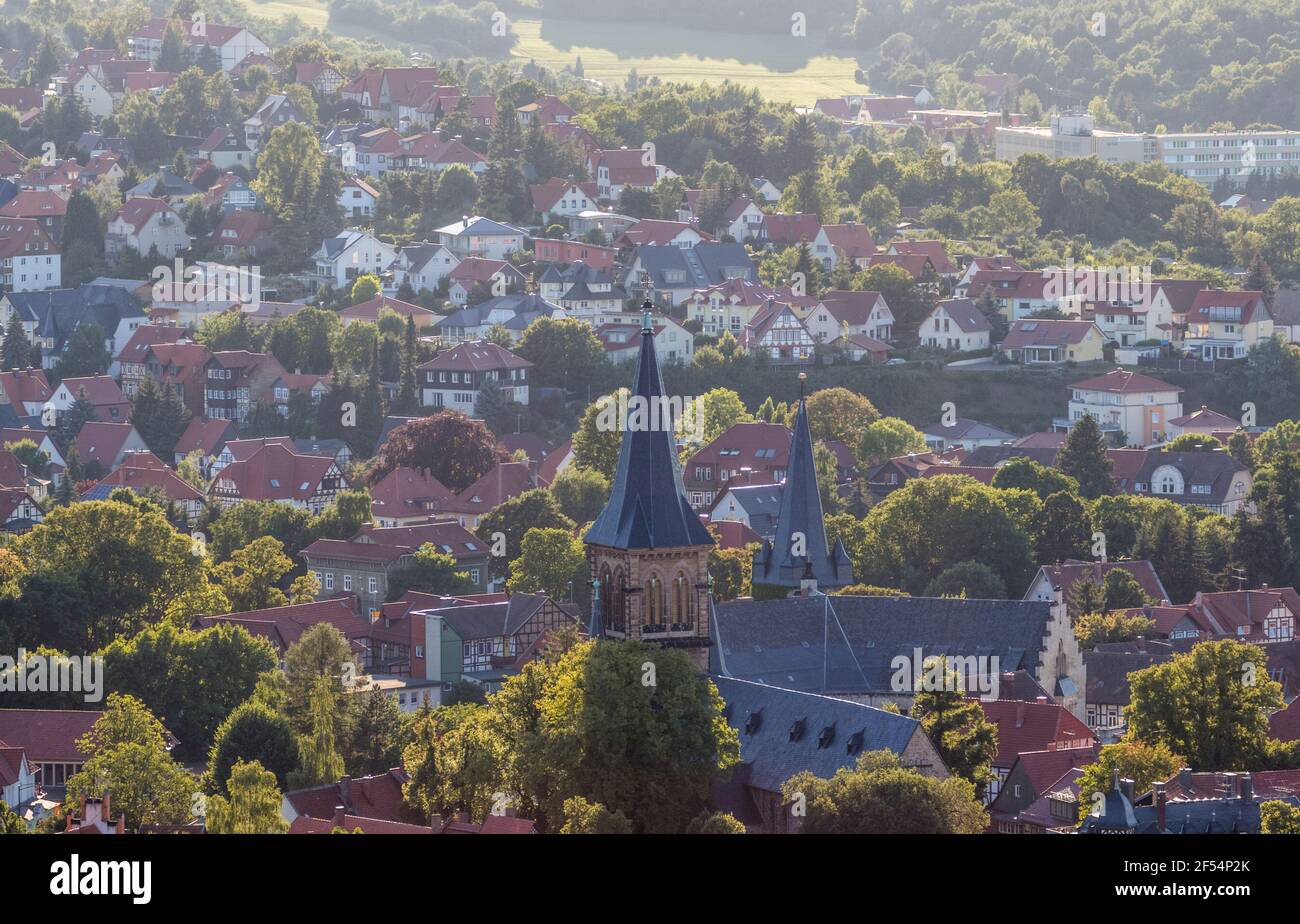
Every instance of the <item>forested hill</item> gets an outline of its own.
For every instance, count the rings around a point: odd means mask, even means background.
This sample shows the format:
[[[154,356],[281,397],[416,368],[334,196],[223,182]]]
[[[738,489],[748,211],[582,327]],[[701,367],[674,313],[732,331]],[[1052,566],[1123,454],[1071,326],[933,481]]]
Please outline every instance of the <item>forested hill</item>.
[[[1295,128],[1300,122],[1300,0],[1116,0],[1082,3],[1072,0],[858,0],[808,0],[795,6],[806,15],[807,34],[841,48],[858,49],[869,63],[860,76],[872,93],[892,93],[914,83],[928,86],[945,106],[983,106],[983,96],[971,80],[979,73],[1013,73],[1021,78],[1020,90],[1006,103],[1025,108],[1092,104],[1113,125],[1149,130],[1164,124],[1170,131],[1228,121],[1239,127],[1262,122]],[[678,0],[602,0],[539,0],[544,17],[661,22],[728,32],[790,33],[792,5],[785,0],[748,0],[740,11],[733,4]]]

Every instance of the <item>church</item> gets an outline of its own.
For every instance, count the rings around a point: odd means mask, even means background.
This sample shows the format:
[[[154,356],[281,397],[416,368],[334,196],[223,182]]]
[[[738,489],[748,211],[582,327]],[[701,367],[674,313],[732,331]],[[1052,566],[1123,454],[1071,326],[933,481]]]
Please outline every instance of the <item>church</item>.
[[[827,596],[828,591],[854,584],[853,567],[841,542],[827,543],[806,405],[801,393],[795,420],[789,463],[775,536],[754,555],[751,598],[714,604],[707,567],[714,540],[690,505],[683,487],[673,427],[655,419],[625,429],[609,501],[584,537],[594,592],[588,633],[593,637],[646,641],[686,650],[702,672],[869,704],[910,706],[911,690],[898,690],[892,662],[915,654],[974,659],[1001,674],[1024,671],[1075,715],[1084,716],[1084,666],[1063,601],[979,600],[940,598]],[[657,407],[667,403],[648,304],[630,394],[644,406]]]

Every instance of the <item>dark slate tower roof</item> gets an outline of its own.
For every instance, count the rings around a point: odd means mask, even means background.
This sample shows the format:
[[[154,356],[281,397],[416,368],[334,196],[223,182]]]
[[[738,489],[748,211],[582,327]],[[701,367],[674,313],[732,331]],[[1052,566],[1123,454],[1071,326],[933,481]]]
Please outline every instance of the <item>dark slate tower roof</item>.
[[[755,554],[753,583],[798,589],[808,570],[816,580],[819,588],[838,587],[853,583],[851,563],[838,538],[833,549],[828,549],[821,501],[817,482],[810,429],[804,399],[801,395],[794,427],[787,471],[773,544],[768,542]],[[803,534],[803,555],[794,555],[796,534]]]
[[[649,426],[624,430],[618,464],[609,500],[585,537],[585,543],[621,549],[639,549],[710,546],[715,543],[685,497],[675,446],[675,434],[661,424],[660,409],[664,393],[647,302],[637,367],[629,401],[629,419],[634,417],[635,406],[632,401],[639,398],[643,401]]]

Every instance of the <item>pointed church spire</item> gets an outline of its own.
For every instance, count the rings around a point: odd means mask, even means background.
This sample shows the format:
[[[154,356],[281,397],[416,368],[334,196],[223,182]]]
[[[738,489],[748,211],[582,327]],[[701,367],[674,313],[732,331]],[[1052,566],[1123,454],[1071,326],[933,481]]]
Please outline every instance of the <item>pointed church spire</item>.
[[[806,376],[800,373],[800,393],[774,541],[758,551],[754,560],[753,583],[792,589],[807,588],[807,574],[811,574],[820,588],[840,587],[853,583],[852,568],[841,542],[837,540],[833,549],[828,547],[804,391]]]
[[[615,413],[603,414],[622,429],[621,450],[609,500],[585,537],[586,544],[622,549],[640,549],[712,546],[714,541],[685,497],[677,455],[674,428],[655,350],[650,301],[644,302],[644,325],[633,385],[626,409],[614,406]]]

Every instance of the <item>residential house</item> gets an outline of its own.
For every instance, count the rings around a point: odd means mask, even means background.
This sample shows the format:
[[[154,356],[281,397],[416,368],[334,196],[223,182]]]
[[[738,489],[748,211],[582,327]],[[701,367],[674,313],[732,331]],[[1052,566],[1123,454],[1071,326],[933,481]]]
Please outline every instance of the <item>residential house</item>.
[[[129,419],[131,408],[130,402],[120,389],[116,381],[107,375],[72,377],[63,379],[43,407],[43,418],[57,422],[59,416],[66,412],[79,400],[85,400],[93,407],[97,421],[124,422]]]
[[[709,336],[717,336],[726,331],[737,337],[753,322],[756,315],[765,311],[776,294],[773,290],[745,277],[731,277],[714,285],[694,290],[685,301],[686,320],[700,323],[702,333]]]
[[[414,320],[417,330],[427,327],[440,317],[436,312],[380,293],[365,301],[340,310],[338,315],[343,326],[346,327],[359,321],[376,323],[384,312],[394,312],[404,320],[409,317]]]
[[[537,264],[567,264],[581,261],[591,268],[606,272],[611,272],[618,252],[615,248],[596,245],[580,240],[566,238],[556,239],[538,237],[534,241],[534,257]]]
[[[844,336],[864,336],[887,344],[892,338],[895,318],[883,295],[874,291],[852,291],[831,289],[823,292],[815,304],[803,317],[804,323],[817,342],[828,343]]]
[[[407,244],[400,248],[394,261],[388,269],[392,274],[392,288],[396,290],[408,285],[414,292],[436,291],[441,284],[460,263],[461,259],[443,244],[421,241]]]
[[[197,63],[210,55],[223,71],[230,71],[250,54],[268,55],[270,50],[265,43],[242,26],[236,26],[207,21],[200,32],[192,28],[183,31],[185,52],[189,60]],[[163,42],[170,20],[164,17],[155,17],[147,21],[128,37],[131,57],[156,63],[162,50]]]
[[[261,104],[243,124],[243,133],[248,148],[254,157],[265,146],[274,129],[290,122],[308,122],[289,97],[283,94],[272,94],[267,96]]]
[[[19,534],[30,531],[32,527],[43,520],[44,514],[34,491],[26,487],[0,487],[0,529],[8,533]]]
[[[531,323],[539,317],[550,317],[560,310],[558,306],[548,302],[535,293],[506,295],[491,298],[472,306],[465,307],[443,318],[433,325],[434,331],[444,343],[454,345],[465,341],[486,339],[492,328],[499,324],[505,326],[515,343]]]
[[[544,636],[557,630],[575,627],[580,622],[571,611],[542,594],[514,593],[506,600],[480,603],[455,601],[450,605],[412,611],[408,618],[410,624],[412,656],[411,676],[447,684],[466,679],[493,689],[532,657]]]
[[[425,470],[397,467],[370,487],[372,517],[379,527],[386,528],[412,525],[425,522],[444,510],[448,503],[454,502],[455,494]]]
[[[651,190],[662,178],[677,175],[664,165],[645,162],[649,155],[648,149],[624,147],[616,150],[603,150],[594,152],[589,158],[589,171],[596,179],[598,196],[603,200],[617,201],[625,189]]]
[[[737,196],[724,212],[716,228],[707,229],[719,239],[729,237],[731,240],[744,243],[750,241],[761,244],[766,240],[765,214],[756,202],[746,196]]]
[[[299,454],[280,444],[269,444],[260,448],[246,460],[233,462],[222,468],[208,489],[209,496],[226,508],[242,500],[274,501],[309,510],[317,515],[333,502],[339,492],[347,489],[348,483],[334,459]]]
[[[316,95],[321,97],[331,96],[337,92],[346,81],[342,74],[331,65],[323,61],[297,62],[293,70],[293,82],[310,86]]]
[[[372,218],[375,213],[375,207],[379,197],[378,191],[365,180],[359,177],[349,177],[340,185],[339,206],[343,211],[345,219],[364,218]]]
[[[791,433],[782,423],[756,422],[735,424],[689,457],[683,466],[683,484],[691,504],[697,511],[711,508],[719,494],[739,477],[741,485],[761,483],[777,485],[784,480],[788,464]]]
[[[215,128],[198,148],[199,156],[209,161],[220,170],[227,170],[238,166],[250,171],[253,161],[253,155],[249,145],[245,142],[244,131],[227,125]]]
[[[620,320],[607,322],[596,327],[594,332],[612,363],[621,363],[634,360],[639,350],[640,338],[644,328],[644,320],[625,313]],[[690,363],[694,353],[694,335],[668,315],[652,315],[652,331],[657,343],[657,352],[664,363]]]
[[[970,352],[987,350],[990,346],[991,325],[972,299],[966,298],[941,299],[922,319],[919,330],[920,344],[949,351]]]
[[[22,189],[0,208],[0,219],[25,219],[38,222],[54,242],[60,241],[67,210],[67,197],[53,190],[36,190]]]
[[[237,438],[237,427],[233,420],[206,417],[196,414],[190,420],[174,448],[174,464],[179,465],[189,454],[200,453],[201,465],[206,473],[212,461],[222,450],[227,442]]]
[[[569,122],[576,113],[571,107],[557,96],[547,94],[541,96],[535,101],[516,108],[516,116],[521,126],[526,128],[535,123],[543,125]]]
[[[449,281],[448,288],[448,297],[453,305],[464,306],[474,297],[489,294],[500,296],[524,291],[526,280],[519,270],[507,261],[475,257],[466,257],[455,264],[446,277]],[[444,252],[449,252],[442,246]]]
[[[213,232],[212,240],[226,257],[244,255],[250,258],[265,256],[274,251],[277,245],[272,235],[274,224],[270,216],[251,210],[236,210],[226,214]]]
[[[770,362],[807,364],[814,360],[816,342],[804,323],[789,305],[772,302],[755,316],[739,337],[740,345],[749,353],[764,353]]]
[[[565,316],[574,317],[596,326],[605,321],[612,320],[611,315],[626,315],[624,308],[629,294],[620,286],[616,285],[608,272],[591,267],[579,260],[562,269],[553,264],[547,267],[537,279],[537,288],[542,297],[564,309]]]
[[[544,486],[538,475],[538,466],[531,462],[510,462],[498,463],[471,485],[457,494],[454,500],[447,503],[447,514],[468,528],[476,530],[482,517],[506,501],[530,490]]]
[[[950,426],[937,422],[921,428],[927,444],[934,452],[943,453],[955,448],[959,448],[969,452],[981,446],[1001,446],[1014,440],[1014,435],[991,425],[967,418],[957,417]]]
[[[0,405],[11,406],[18,417],[36,417],[41,415],[43,407],[53,394],[43,370],[28,368],[0,372]]]
[[[84,423],[74,442],[78,455],[84,464],[98,463],[105,474],[115,471],[131,453],[148,452],[148,446],[132,424],[97,421],[91,421]]]
[[[135,370],[123,369],[122,382],[124,391],[129,395],[134,394],[144,376],[148,376],[165,388],[169,388],[180,397],[192,414],[203,416],[206,400],[206,369],[212,355],[204,345],[190,342],[158,342],[147,347],[141,366],[144,373],[137,379]]]
[[[997,796],[988,807],[991,831],[1004,834],[1019,834],[1025,832],[1018,817],[1042,798],[1055,790],[1070,771],[1084,768],[1096,762],[1098,750],[1095,744],[1082,747],[1027,751],[1019,754],[1001,782]]]
[[[205,368],[204,415],[213,418],[245,421],[258,402],[271,399],[271,389],[276,380],[285,375],[285,371],[273,354],[239,350],[213,352]]]
[[[501,401],[529,405],[529,370],[534,365],[495,343],[480,340],[462,342],[416,367],[420,385],[420,402],[422,406],[455,410],[472,417],[477,416],[480,391],[494,387],[499,390]]]
[[[623,287],[630,292],[643,292],[660,306],[668,305],[677,306],[688,300],[696,290],[706,289],[732,278],[739,278],[754,283],[758,282],[757,270],[744,246],[736,243],[706,242],[688,249],[667,245],[652,245],[638,246],[633,250],[623,277]]]
[[[1088,321],[1037,319],[1015,320],[1001,345],[1001,351],[1010,360],[1024,365],[1098,361],[1103,359],[1104,336],[1095,323]]]
[[[1203,507],[1213,512],[1231,516],[1248,504],[1252,480],[1251,471],[1224,450],[1192,452],[1151,451],[1133,478],[1133,494],[1153,496],[1187,505]]]
[[[82,500],[105,500],[115,489],[124,488],[140,493],[149,492],[161,492],[183,515],[190,526],[197,524],[203,512],[204,496],[202,492],[183,480],[154,454],[146,450],[126,453],[119,466],[88,491],[82,494]]]
[[[36,218],[0,218],[0,292],[22,292],[60,287],[62,281],[62,258],[58,247],[47,230]]]
[[[767,246],[776,250],[806,244],[813,259],[817,261],[825,272],[833,270],[837,260],[836,252],[816,213],[802,213],[788,214],[774,213],[766,216],[764,225]]]
[[[1069,430],[1085,415],[1093,417],[1104,433],[1121,437],[1127,446],[1149,446],[1171,440],[1169,422],[1183,416],[1180,396],[1182,388],[1142,374],[1120,368],[1073,384],[1068,420],[1053,422],[1058,428]]]
[[[108,223],[105,245],[107,254],[117,256],[125,250],[133,250],[142,256],[155,253],[170,260],[190,248],[191,241],[179,214],[163,199],[139,196],[128,199]]]
[[[1258,291],[1226,291],[1218,289],[1207,289],[1197,293],[1187,317],[1187,325],[1183,346],[1188,353],[1206,360],[1242,358],[1257,345],[1274,336],[1274,323],[1262,293]]]
[[[840,260],[847,260],[854,269],[866,269],[870,259],[876,252],[876,245],[869,230],[865,225],[853,222],[842,224],[824,224],[822,229],[830,244],[834,258],[833,265],[838,265]]]
[[[358,276],[369,274],[380,275],[394,260],[397,252],[395,247],[376,238],[371,232],[355,228],[349,228],[325,239],[312,256],[316,269],[316,275],[323,282],[337,289],[349,288]]]
[[[30,340],[42,349],[42,365],[51,369],[63,355],[72,336],[83,325],[95,324],[105,335],[104,346],[111,356],[119,353],[138,327],[148,320],[142,307],[127,288],[97,279],[73,289],[47,289],[25,292],[9,292],[0,297],[0,316],[7,323],[12,313],[17,313]]]
[[[540,218],[540,223],[544,226],[559,220],[566,220],[570,217],[597,207],[597,199],[596,184],[591,182],[580,182],[571,178],[551,178],[544,183],[531,185],[530,190],[534,211]]]
[[[1085,723],[1045,695],[1038,696],[1030,702],[1004,696],[999,689],[999,699],[980,698],[979,704],[985,718],[997,727],[997,750],[991,766],[995,776],[985,789],[985,805],[995,803],[1022,754],[1052,751],[1071,751],[1094,748],[1096,744],[1094,733]]]
[[[513,253],[524,249],[527,232],[522,229],[478,216],[471,216],[436,230],[439,241],[459,257],[485,257],[490,259],[505,260]]]
[[[620,250],[628,250],[636,247],[649,246],[671,246],[689,250],[702,242],[712,240],[709,236],[693,224],[686,222],[645,218],[638,220],[635,224],[625,230],[615,241],[615,247]]]
[[[1068,559],[1061,563],[1041,566],[1025,592],[1023,599],[1029,600],[1052,601],[1058,591],[1067,609],[1071,606],[1076,586],[1082,581],[1090,581],[1100,587],[1112,571],[1123,571],[1137,582],[1143,593],[1156,604],[1168,603],[1170,597],[1152,563],[1146,560],[1094,561]],[[1073,613],[1072,619],[1085,614]]]
[[[207,206],[219,205],[224,213],[241,210],[254,210],[262,208],[262,200],[252,189],[247,180],[235,173],[224,173],[217,177],[203,194],[203,202]]]
[[[1224,442],[1237,430],[1241,428],[1241,421],[1202,405],[1199,410],[1167,421],[1165,433],[1167,439],[1171,441],[1186,433],[1219,438]]]
[[[717,494],[708,509],[709,524],[717,525],[733,523],[744,527],[758,536],[761,541],[774,542],[784,491],[784,483],[765,484],[763,473],[743,473],[738,476],[734,475],[716,488]],[[702,499],[708,491],[691,491],[690,498],[693,507],[697,498]]]
[[[103,712],[95,710],[18,709],[0,708],[0,739],[7,747],[20,748],[25,752],[29,767],[40,772],[41,786],[47,791],[62,791],[68,779],[80,771],[89,756],[77,746],[77,742],[88,734]]]
[[[886,255],[914,256],[923,255],[929,260],[935,274],[955,280],[961,275],[961,271],[948,256],[944,242],[937,240],[900,240],[891,242],[885,250]]]

